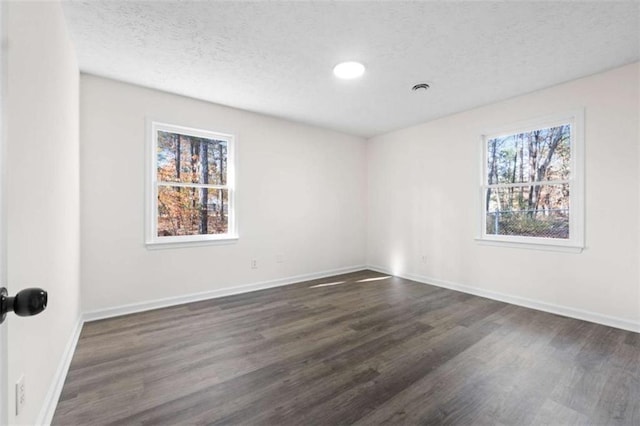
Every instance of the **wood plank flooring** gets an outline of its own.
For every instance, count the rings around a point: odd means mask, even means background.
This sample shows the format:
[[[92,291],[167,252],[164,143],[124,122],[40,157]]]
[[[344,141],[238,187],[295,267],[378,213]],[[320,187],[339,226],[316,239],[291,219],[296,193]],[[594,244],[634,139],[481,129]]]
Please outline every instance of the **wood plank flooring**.
[[[640,425],[640,335],[367,271],[362,271],[288,286],[88,323],[84,326],[54,418],[54,425],[150,424],[155,425],[198,424],[325,425],[422,424],[527,425],[591,424],[596,425]]]

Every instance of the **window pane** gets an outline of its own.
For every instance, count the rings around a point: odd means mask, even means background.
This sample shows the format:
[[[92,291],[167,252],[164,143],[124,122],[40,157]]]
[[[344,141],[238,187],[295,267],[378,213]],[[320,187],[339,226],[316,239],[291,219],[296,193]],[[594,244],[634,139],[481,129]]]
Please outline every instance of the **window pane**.
[[[558,184],[556,185],[538,185],[507,188],[491,188],[486,190],[486,234],[491,235],[508,235],[564,239],[569,239],[569,184]]]
[[[487,173],[486,178],[488,184],[505,183],[522,183],[552,180],[568,180],[570,172],[570,125],[562,125],[560,126],[540,129],[533,131],[492,138],[487,141]]]
[[[158,181],[165,182],[200,183],[206,184],[227,185],[227,142],[218,140],[202,138],[169,132],[158,131],[157,138],[157,165]]]
[[[173,236],[219,234],[228,233],[228,189],[223,189],[158,186],[158,237]]]

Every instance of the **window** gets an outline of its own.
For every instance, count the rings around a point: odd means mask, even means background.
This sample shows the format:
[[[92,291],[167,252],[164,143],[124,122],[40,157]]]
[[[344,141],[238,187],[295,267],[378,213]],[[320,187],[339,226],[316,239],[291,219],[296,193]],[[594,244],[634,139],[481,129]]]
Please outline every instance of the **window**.
[[[186,243],[228,240],[237,238],[235,230],[234,205],[234,139],[232,135],[154,122],[150,122],[150,162],[148,193],[148,211],[147,244]]]
[[[582,125],[582,112],[542,119],[514,126],[483,136],[482,165],[480,240],[503,244],[539,248],[568,248],[578,252],[583,246],[583,215],[584,207],[582,157],[583,148]]]

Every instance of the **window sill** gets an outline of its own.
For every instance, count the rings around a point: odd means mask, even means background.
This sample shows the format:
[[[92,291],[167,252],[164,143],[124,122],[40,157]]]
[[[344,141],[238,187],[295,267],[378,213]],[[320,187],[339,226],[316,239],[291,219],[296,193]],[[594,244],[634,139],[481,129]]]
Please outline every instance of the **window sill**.
[[[479,238],[475,238],[476,242],[481,245],[523,249],[529,249],[547,251],[570,253],[581,253],[585,247],[581,246],[568,244],[548,244],[536,242],[509,241],[493,239]]]
[[[186,248],[191,247],[226,245],[233,244],[237,242],[239,238],[238,236],[227,236],[223,237],[210,239],[190,239],[167,241],[147,241],[145,244],[147,249],[153,250],[160,249]]]

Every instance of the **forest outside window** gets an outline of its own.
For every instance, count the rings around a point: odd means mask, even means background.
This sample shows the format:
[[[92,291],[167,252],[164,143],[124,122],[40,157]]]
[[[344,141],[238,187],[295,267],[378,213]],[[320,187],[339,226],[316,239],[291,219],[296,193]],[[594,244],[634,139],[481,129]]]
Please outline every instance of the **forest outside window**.
[[[147,244],[209,242],[229,240],[237,238],[235,230],[234,203],[234,139],[232,135],[154,122],[150,122],[150,183],[148,187],[148,211]]]
[[[584,214],[582,113],[576,112],[571,114],[538,120],[483,136],[483,159],[482,164],[480,240],[500,244],[509,244],[539,248],[566,248],[578,251],[583,247],[583,220]]]

